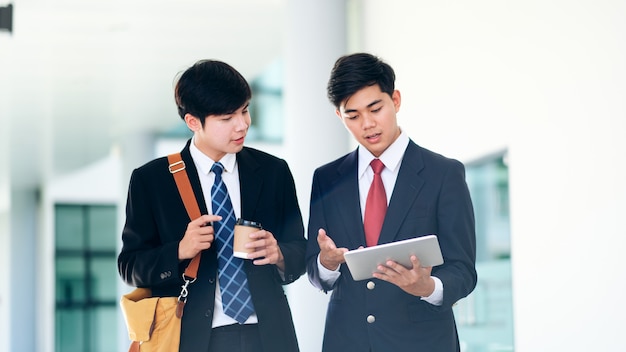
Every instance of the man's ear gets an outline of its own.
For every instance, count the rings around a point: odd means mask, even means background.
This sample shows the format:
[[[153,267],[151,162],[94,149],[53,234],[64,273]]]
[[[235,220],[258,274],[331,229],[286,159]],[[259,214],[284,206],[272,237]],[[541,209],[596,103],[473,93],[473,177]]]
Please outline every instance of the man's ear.
[[[194,116],[189,113],[188,113],[184,115],[184,120],[189,129],[193,132],[197,132],[198,130],[202,129],[202,126],[200,120]]]
[[[394,104],[396,113],[399,112],[401,104],[401,95],[399,90],[394,90],[391,97]]]
[[[340,120],[343,120],[341,113],[339,109],[336,109],[335,112],[337,116],[338,116]]]

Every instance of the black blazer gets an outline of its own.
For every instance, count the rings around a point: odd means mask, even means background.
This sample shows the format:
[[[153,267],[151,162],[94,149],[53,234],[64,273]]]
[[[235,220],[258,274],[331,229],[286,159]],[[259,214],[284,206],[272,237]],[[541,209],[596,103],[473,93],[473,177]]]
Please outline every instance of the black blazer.
[[[253,301],[258,319],[263,351],[299,351],[290,309],[282,285],[289,284],[301,276],[305,271],[304,258],[306,244],[302,218],[297,199],[293,177],[285,161],[263,152],[246,147],[237,154],[241,192],[242,218],[258,222],[276,238],[284,256],[286,269],[283,281],[275,265],[254,266],[250,261],[245,261],[245,268]],[[178,262],[178,245],[190,221],[172,176],[169,171],[167,158],[162,156],[134,170],[130,182],[126,210],[126,221],[122,234],[123,245],[118,258],[118,269],[123,280],[131,286],[151,288],[154,296],[179,296],[182,283],[182,274],[189,261]],[[202,253],[197,281],[189,285],[189,294],[182,321],[180,351],[193,352],[207,350],[210,340],[217,275],[217,256],[214,246]],[[181,154],[202,214],[208,214],[196,168],[190,154],[188,141]]]
[[[416,351],[443,352],[460,351],[452,307],[454,303],[467,295],[474,289],[477,279],[475,268],[475,229],[472,203],[465,180],[464,168],[461,163],[424,149],[411,141],[405,151],[379,239],[380,244],[431,234],[438,236],[445,264],[433,268],[432,275],[441,279],[444,288],[443,305],[435,306],[405,292],[396,286],[378,279],[354,281],[346,265],[340,265],[341,276],[332,287],[320,281],[317,259],[319,248],[316,240],[318,228],[324,228],[337,245],[351,250],[366,245],[360,206],[357,169],[359,154],[355,151],[317,169],[314,174],[308,227],[307,268],[309,279],[313,285],[325,291],[333,291],[328,306],[323,346],[323,352],[368,351],[376,352],[395,351]]]

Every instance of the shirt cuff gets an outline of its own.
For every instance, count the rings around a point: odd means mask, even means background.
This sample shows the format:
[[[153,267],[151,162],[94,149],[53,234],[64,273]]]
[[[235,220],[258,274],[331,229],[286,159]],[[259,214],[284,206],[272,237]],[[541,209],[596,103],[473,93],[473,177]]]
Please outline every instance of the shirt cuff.
[[[434,281],[435,285],[434,291],[433,292],[430,296],[426,297],[421,297],[421,299],[433,305],[440,306],[442,305],[443,301],[443,284],[441,280],[437,277],[433,276],[431,276]]]
[[[320,260],[320,256],[318,255],[317,259],[317,263],[319,271],[320,280],[326,283],[331,285],[340,277],[341,273],[339,270],[340,266],[335,270],[330,270],[326,268],[322,265]]]

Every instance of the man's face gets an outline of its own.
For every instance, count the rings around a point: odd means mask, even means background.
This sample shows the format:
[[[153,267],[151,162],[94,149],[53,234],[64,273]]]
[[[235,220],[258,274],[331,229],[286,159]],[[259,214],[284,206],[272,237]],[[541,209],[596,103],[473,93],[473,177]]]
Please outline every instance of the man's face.
[[[201,151],[215,161],[219,161],[226,153],[236,153],[242,150],[246,134],[251,122],[251,118],[249,114],[249,103],[247,103],[232,113],[223,115],[210,115],[206,117],[204,126],[201,125],[199,120],[193,116],[188,114],[185,118],[188,127],[194,132],[195,144]]]
[[[379,157],[397,138],[400,134],[400,129],[397,123],[396,113],[399,111],[401,99],[399,91],[395,90],[391,96],[381,91],[378,84],[363,88],[340,104],[339,108],[336,112],[343,122],[346,127],[352,134],[358,142],[370,151],[374,156]]]

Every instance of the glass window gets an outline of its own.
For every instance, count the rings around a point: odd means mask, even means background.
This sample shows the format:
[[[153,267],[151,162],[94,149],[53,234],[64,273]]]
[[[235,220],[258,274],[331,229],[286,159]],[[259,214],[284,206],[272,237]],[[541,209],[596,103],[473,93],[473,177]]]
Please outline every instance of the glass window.
[[[82,215],[82,209],[79,207],[57,206],[55,210],[56,226],[55,236],[56,248],[66,250],[78,250],[84,247],[84,237],[80,235],[85,226],[83,222],[85,220]]]
[[[252,119],[252,124],[249,130],[250,140],[277,143],[282,142],[284,133],[283,126],[283,82],[283,67],[282,60],[277,60],[270,65],[257,77],[250,83],[252,91],[252,98],[250,106],[250,112]]]
[[[55,299],[56,303],[55,320],[55,350],[66,352],[114,352],[116,348],[117,319],[116,314],[117,291],[116,246],[117,230],[116,207],[107,205],[80,205],[56,204],[55,209]]]

